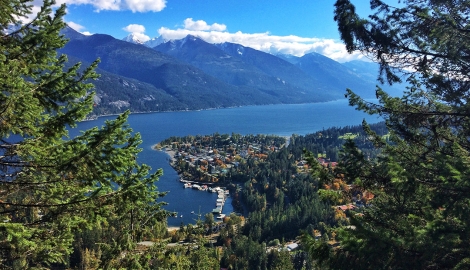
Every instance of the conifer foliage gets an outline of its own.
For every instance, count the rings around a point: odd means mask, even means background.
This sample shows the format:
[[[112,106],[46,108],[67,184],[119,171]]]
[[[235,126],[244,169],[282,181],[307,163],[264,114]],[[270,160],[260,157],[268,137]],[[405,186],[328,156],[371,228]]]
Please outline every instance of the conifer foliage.
[[[373,14],[367,18],[361,18],[355,11],[354,5],[349,0],[336,0],[335,18],[342,38],[350,52],[358,50],[380,63],[381,69],[379,79],[391,83],[406,79],[409,87],[402,98],[390,97],[378,87],[376,91],[379,104],[368,103],[347,89],[347,93],[351,105],[370,114],[377,114],[383,117],[389,130],[391,144],[372,132],[364,122],[364,126],[374,144],[383,152],[378,159],[368,160],[350,147],[344,149],[343,174],[345,178],[373,193],[375,197],[361,215],[351,215],[351,225],[339,232],[340,247],[328,250],[327,245],[307,241],[312,255],[317,261],[334,269],[468,269],[470,265],[470,144],[468,139],[470,132],[469,82],[470,54],[470,28],[469,24],[470,2],[461,0],[412,0],[402,1],[395,7],[378,0],[370,1]]]
[[[154,184],[162,171],[149,175],[149,166],[137,164],[136,156],[140,151],[138,146],[141,141],[139,134],[132,134],[132,130],[126,125],[127,113],[118,116],[116,120],[107,122],[101,129],[95,128],[83,132],[75,138],[68,138],[67,126],[76,126],[77,121],[83,120],[92,109],[93,101],[92,85],[86,82],[97,77],[94,71],[99,61],[82,70],[78,64],[68,69],[64,68],[67,58],[63,55],[58,56],[56,50],[64,46],[66,42],[59,32],[65,25],[62,19],[65,13],[65,5],[53,9],[54,2],[50,0],[43,1],[43,7],[33,20],[24,23],[32,13],[32,1],[18,0],[0,0],[0,206],[0,269],[23,269],[31,267],[47,267],[53,264],[66,264],[67,255],[71,253],[74,236],[77,232],[107,225],[110,219],[120,224],[120,232],[114,236],[114,247],[106,249],[109,254],[103,254],[100,264],[105,265],[106,256],[114,260],[125,257],[138,239],[142,231],[165,219],[166,214],[160,207],[162,203],[156,200],[164,194],[158,192]]]

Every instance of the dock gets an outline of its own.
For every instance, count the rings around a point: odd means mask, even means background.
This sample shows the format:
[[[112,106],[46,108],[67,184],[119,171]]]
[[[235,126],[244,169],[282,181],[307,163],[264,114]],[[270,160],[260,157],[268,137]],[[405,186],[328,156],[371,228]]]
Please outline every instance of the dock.
[[[219,214],[218,218],[223,219],[224,215],[225,216],[222,212],[227,196],[229,196],[229,190],[225,190],[224,188],[218,187],[208,187],[206,184],[202,185],[196,184],[186,180],[180,179],[181,180],[179,181],[184,183],[184,188],[191,188],[196,189],[202,191],[206,191],[214,193],[218,193],[217,199],[215,205],[217,207],[212,210],[213,215],[214,214]]]

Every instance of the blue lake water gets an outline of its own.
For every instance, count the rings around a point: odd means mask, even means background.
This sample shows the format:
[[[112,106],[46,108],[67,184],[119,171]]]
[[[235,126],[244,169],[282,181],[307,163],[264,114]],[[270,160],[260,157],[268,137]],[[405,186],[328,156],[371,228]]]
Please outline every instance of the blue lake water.
[[[250,134],[266,134],[284,136],[289,136],[293,134],[304,135],[318,131],[324,128],[352,125],[360,125],[364,118],[370,123],[380,122],[382,119],[362,113],[349,106],[347,100],[338,100],[333,102],[306,104],[251,106],[222,109],[195,111],[134,114],[129,116],[128,123],[134,131],[141,134],[143,142],[141,146],[143,150],[138,157],[139,162],[148,164],[154,169],[162,168],[164,173],[157,184],[159,191],[170,191],[162,200],[168,203],[166,210],[178,212],[178,218],[168,218],[168,226],[178,226],[182,223],[187,224],[196,222],[197,216],[190,211],[201,212],[202,217],[213,209],[217,198],[217,194],[184,188],[176,172],[169,166],[168,157],[164,152],[151,150],[153,145],[171,136],[202,135],[217,133],[224,134],[238,133],[243,135]],[[93,121],[82,122],[71,132],[72,136],[77,130],[85,130],[96,126],[101,127],[105,120],[115,119],[115,116],[106,116]],[[227,214],[233,211],[229,199],[224,207],[223,213]]]

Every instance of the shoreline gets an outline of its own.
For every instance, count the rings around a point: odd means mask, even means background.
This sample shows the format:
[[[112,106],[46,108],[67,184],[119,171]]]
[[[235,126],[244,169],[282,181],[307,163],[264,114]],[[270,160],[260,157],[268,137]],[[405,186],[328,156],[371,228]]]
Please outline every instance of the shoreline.
[[[222,107],[206,108],[196,109],[188,110],[190,109],[182,110],[174,110],[158,111],[136,112],[130,111],[129,115],[136,114],[141,114],[160,113],[183,112],[193,112],[210,110],[225,109],[245,107],[254,106],[259,106],[282,105],[293,105],[312,104],[325,103],[332,102],[340,100],[343,100],[342,98],[340,99],[335,99],[323,101],[314,102],[296,103],[279,103],[261,104],[241,105]],[[79,122],[92,121],[96,120],[101,117],[116,116],[121,114],[125,112],[123,111],[124,112],[98,115],[94,115],[93,118],[87,118]],[[348,100],[349,99],[344,99],[344,100]]]
[[[155,149],[156,144],[152,146],[152,149],[158,151],[164,152],[165,153],[170,157],[169,162],[171,166],[174,161],[174,158],[176,154],[176,151],[175,151],[171,149],[167,149],[163,150],[162,149],[158,150],[160,149]]]
[[[181,228],[177,226],[167,226],[167,230],[168,232],[175,231],[179,230]]]
[[[169,156],[170,157],[169,161],[170,165],[174,170],[175,168],[171,165],[173,165],[174,159],[175,154],[176,156],[176,151],[175,151],[171,149],[161,150],[163,149],[155,149],[154,147],[156,144],[152,146],[152,148],[153,150],[163,152]],[[205,185],[214,185],[217,183],[207,182],[203,182],[191,180],[185,180],[182,178],[180,173],[178,173],[179,179],[178,181],[182,183],[187,183]]]

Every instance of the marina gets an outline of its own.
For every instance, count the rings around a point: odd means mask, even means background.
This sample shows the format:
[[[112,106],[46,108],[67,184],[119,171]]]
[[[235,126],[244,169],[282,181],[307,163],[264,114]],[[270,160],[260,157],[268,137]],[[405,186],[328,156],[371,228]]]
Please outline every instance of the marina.
[[[217,195],[215,203],[215,207],[211,212],[216,217],[214,218],[222,220],[227,214],[233,210],[231,206],[227,213],[223,213],[224,204],[225,205],[230,194],[230,191],[221,187],[210,187],[206,184],[197,184],[191,181],[180,179],[179,181],[183,183],[184,189],[188,189],[206,192],[209,193],[216,193]],[[194,216],[195,214],[199,218],[203,215],[199,212],[197,213],[193,210],[189,213]],[[175,213],[174,217],[183,218],[183,214]],[[199,205],[199,209],[202,207]]]
[[[192,188],[201,191],[205,191],[213,193],[217,193],[217,198],[215,203],[216,209],[215,207],[212,211],[213,214],[219,214],[218,219],[223,219],[226,215],[227,214],[222,214],[223,208],[227,198],[230,194],[229,190],[219,187],[209,187],[206,185],[200,185],[192,183],[189,182],[181,179],[180,182],[184,182],[183,186],[185,187],[183,188]],[[195,214],[194,211],[191,211],[191,214]]]
[[[218,194],[217,197],[215,205],[217,207],[212,210],[213,215],[214,214],[219,214],[218,218],[223,219],[224,216],[225,218],[225,214],[222,214],[223,207],[226,201],[226,200],[230,193],[229,190],[219,187],[209,187],[208,184],[197,184],[188,180],[185,180],[181,178],[179,181],[183,183],[184,188],[190,188],[195,189],[201,191],[205,191]],[[191,211],[191,214],[194,214],[194,211]]]

